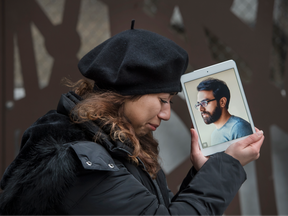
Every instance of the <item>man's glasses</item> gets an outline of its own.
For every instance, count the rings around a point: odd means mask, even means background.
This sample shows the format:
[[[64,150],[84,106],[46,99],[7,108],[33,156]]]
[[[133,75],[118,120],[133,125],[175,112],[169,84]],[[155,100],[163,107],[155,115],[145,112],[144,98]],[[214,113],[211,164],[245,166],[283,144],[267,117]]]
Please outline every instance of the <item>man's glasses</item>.
[[[195,108],[198,110],[200,110],[200,104],[202,107],[206,107],[207,106],[209,102],[216,100],[216,98],[209,100],[204,100],[200,102],[198,102],[195,104]]]

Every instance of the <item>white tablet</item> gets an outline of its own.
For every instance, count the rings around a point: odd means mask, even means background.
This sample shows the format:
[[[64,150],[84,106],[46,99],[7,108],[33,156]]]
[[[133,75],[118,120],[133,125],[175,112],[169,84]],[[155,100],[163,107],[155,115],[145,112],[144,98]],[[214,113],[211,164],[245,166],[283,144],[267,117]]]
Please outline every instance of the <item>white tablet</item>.
[[[229,145],[246,137],[255,132],[254,126],[242,85],[238,71],[234,60],[230,60],[204,68],[185,74],[181,78],[181,82],[189,111],[194,127],[197,131],[199,136],[199,143],[201,150],[205,156],[226,150]]]

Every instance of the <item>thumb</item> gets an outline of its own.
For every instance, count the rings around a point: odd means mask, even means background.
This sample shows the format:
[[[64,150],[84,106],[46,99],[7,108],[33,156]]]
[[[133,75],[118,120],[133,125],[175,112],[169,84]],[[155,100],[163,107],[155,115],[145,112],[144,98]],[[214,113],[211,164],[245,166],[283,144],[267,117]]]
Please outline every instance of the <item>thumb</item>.
[[[192,135],[191,140],[191,150],[192,152],[196,152],[200,150],[199,144],[198,141],[198,135],[195,129],[192,128],[190,129],[191,133],[191,137]]]

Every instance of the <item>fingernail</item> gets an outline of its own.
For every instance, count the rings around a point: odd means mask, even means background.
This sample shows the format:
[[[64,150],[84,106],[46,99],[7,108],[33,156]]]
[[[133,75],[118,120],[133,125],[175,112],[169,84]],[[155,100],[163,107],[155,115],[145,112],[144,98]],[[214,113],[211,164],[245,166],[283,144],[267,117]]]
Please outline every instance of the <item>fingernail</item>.
[[[263,131],[261,130],[256,133],[260,138],[263,134]]]

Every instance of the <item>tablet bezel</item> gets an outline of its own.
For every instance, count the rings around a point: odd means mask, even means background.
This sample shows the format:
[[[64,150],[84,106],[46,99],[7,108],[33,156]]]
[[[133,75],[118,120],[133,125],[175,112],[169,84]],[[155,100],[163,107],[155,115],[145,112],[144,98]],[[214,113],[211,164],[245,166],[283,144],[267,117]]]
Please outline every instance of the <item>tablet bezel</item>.
[[[238,71],[236,64],[233,60],[229,60],[224,62],[223,62],[203,68],[182,75],[181,79],[181,83],[184,95],[185,95],[186,103],[188,107],[189,113],[193,123],[194,127],[196,130],[199,135],[199,133],[195,118],[192,111],[193,107],[191,107],[191,103],[190,103],[186,88],[185,83],[195,80],[199,79],[231,69],[234,69],[235,75],[243,101],[247,114],[253,133],[255,133],[255,128],[247,101],[242,84]],[[229,141],[224,143],[211,146],[207,148],[203,148],[201,143],[200,134],[198,140],[200,148],[202,152],[205,156],[211,155],[216,153],[219,152],[225,151],[231,144],[245,138],[246,137],[243,137]]]

